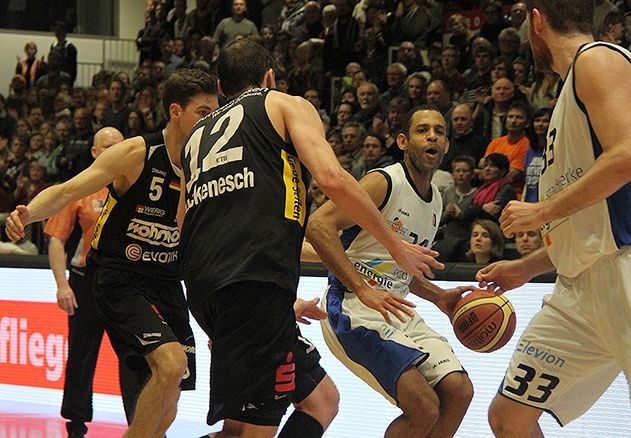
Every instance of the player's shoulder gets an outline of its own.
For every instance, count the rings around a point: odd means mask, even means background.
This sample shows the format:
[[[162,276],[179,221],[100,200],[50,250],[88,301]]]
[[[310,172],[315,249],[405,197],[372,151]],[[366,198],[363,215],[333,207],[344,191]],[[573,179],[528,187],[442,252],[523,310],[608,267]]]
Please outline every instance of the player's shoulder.
[[[267,103],[269,104],[276,105],[283,108],[296,108],[301,106],[306,103],[310,105],[307,100],[299,96],[294,96],[275,90],[270,90],[267,97]]]

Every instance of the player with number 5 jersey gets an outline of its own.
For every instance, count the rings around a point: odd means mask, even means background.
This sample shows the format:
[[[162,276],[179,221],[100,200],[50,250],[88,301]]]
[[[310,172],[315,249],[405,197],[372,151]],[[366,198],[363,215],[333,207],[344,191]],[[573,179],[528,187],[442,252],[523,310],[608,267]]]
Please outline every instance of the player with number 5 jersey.
[[[125,360],[131,369],[150,369],[149,378],[138,398],[130,427],[123,436],[127,438],[161,438],[175,418],[177,402],[181,389],[195,389],[195,345],[178,270],[179,231],[176,223],[179,195],[179,160],[183,140],[197,121],[218,107],[215,80],[199,70],[182,69],[174,73],[166,80],[163,101],[169,120],[164,130],[155,134],[130,138],[105,150],[89,168],[70,180],[43,191],[26,206],[18,206],[7,220],[7,234],[14,240],[22,238],[25,224],[41,220],[58,211],[69,202],[80,199],[108,185],[110,193],[96,226],[86,272],[90,279],[97,309],[101,315],[109,336],[130,348],[133,352],[118,359]]]

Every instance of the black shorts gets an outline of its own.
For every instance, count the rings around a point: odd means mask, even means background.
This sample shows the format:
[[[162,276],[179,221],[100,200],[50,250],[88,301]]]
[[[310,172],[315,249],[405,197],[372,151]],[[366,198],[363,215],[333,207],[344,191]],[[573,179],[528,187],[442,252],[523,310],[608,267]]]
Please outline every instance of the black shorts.
[[[181,282],[173,280],[162,280],[141,275],[133,272],[116,270],[104,267],[91,265],[88,271],[92,281],[95,300],[98,309],[102,316],[108,335],[113,339],[130,347],[126,356],[118,359],[125,360],[130,369],[139,369],[147,366],[144,356],[153,351],[159,346],[169,342],[179,342],[187,353],[188,365],[187,372],[181,384],[182,390],[191,390],[195,388],[196,369],[195,364],[195,342],[189,320],[189,314]]]
[[[200,325],[212,340],[210,383],[210,406],[207,420],[210,425],[227,418],[258,425],[278,425],[291,401],[296,384],[295,348],[297,341],[293,304],[295,296],[292,291],[280,288],[272,283],[250,281],[231,284],[211,295],[207,300],[191,306],[191,311]]]
[[[294,350],[295,354],[296,372],[296,387],[292,396],[292,403],[298,404],[305,400],[315,389],[326,375],[326,372],[320,364],[320,355],[316,347],[308,340],[302,336],[296,324],[297,340],[296,345]]]

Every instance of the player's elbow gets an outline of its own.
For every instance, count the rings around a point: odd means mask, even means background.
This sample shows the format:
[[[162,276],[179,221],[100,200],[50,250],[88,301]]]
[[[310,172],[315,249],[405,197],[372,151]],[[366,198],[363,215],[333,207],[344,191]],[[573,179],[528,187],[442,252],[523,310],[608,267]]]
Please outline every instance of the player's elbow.
[[[337,194],[344,190],[347,185],[346,181],[349,175],[341,166],[331,166],[325,169],[319,169],[317,173],[314,177],[320,189],[332,200]]]

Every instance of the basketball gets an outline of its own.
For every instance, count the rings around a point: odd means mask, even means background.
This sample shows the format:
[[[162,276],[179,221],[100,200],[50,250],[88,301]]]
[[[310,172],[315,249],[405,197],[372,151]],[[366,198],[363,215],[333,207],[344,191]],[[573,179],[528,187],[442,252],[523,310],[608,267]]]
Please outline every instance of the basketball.
[[[466,347],[477,352],[492,352],[504,346],[510,339],[515,331],[516,323],[516,316],[512,305],[509,300],[502,295],[498,295],[484,290],[476,289],[466,295],[456,304],[451,322],[457,339]]]

